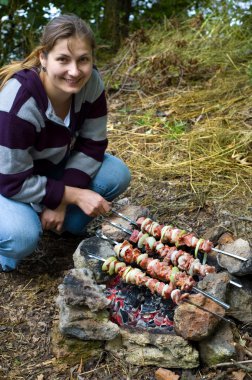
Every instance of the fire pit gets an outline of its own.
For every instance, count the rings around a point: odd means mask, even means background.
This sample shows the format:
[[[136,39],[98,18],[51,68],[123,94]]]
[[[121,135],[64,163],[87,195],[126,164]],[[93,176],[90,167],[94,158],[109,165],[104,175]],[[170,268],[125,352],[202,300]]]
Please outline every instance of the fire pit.
[[[209,337],[214,331],[217,325],[225,314],[225,305],[226,289],[230,287],[230,275],[226,272],[209,274],[203,278],[200,273],[194,274],[193,279],[198,291],[204,294],[210,291],[214,296],[214,300],[219,299],[221,306],[200,294],[188,295],[184,301],[181,297],[189,290],[186,288],[180,292],[179,300],[185,302],[176,302],[174,297],[167,297],[167,287],[158,280],[151,279],[151,287],[138,286],[133,283],[127,283],[118,275],[111,276],[102,270],[102,262],[115,254],[113,247],[109,242],[93,237],[82,242],[74,254],[75,268],[68,274],[59,288],[60,292],[58,302],[60,309],[60,330],[63,335],[73,337],[87,341],[102,341],[104,349],[132,364],[151,365],[157,365],[169,368],[193,368],[199,365],[199,353],[196,347],[190,343],[190,340],[201,341]],[[225,324],[223,336],[231,336],[230,324]],[[229,345],[229,358],[235,355],[234,345],[232,341]],[[140,274],[140,279],[145,279],[150,286],[149,279]],[[208,266],[201,268],[197,262],[196,270],[202,270]],[[90,254],[96,256],[99,260],[92,258]],[[117,251],[120,258],[120,247]],[[218,342],[218,350],[222,343]],[[110,274],[117,273],[112,270]],[[134,251],[139,256],[140,252]]]

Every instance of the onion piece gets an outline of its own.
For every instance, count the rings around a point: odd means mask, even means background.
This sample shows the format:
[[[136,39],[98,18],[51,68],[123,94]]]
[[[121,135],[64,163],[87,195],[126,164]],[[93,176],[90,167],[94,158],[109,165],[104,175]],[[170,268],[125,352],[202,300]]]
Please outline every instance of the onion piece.
[[[175,277],[178,272],[179,272],[179,268],[177,267],[173,267],[171,272],[170,279],[170,280],[172,283],[175,282]]]
[[[162,291],[162,297],[165,297],[165,294],[169,287],[168,283],[167,285],[166,283]]]
[[[115,252],[117,257],[121,256],[120,255],[120,251],[122,244],[123,243],[120,243],[116,245],[115,244],[114,251]]]
[[[159,226],[159,223],[155,222],[154,221],[151,225],[151,234],[154,236],[156,236],[154,230],[155,232],[155,228]]]
[[[176,258],[176,256],[178,252],[178,250],[174,250],[171,255],[171,261],[173,265],[174,263],[174,262]]]
[[[205,265],[207,261],[207,255],[208,257],[207,252],[204,252],[202,263],[202,265]]]
[[[137,246],[141,249],[143,246],[145,242],[145,241],[149,236],[150,235],[146,233],[144,234],[139,238]]]
[[[145,225],[150,223],[153,221],[151,219],[147,217],[143,222],[142,221],[141,228],[141,229],[143,233],[145,229]]]
[[[145,239],[145,243],[147,243],[151,250],[152,250],[155,243],[156,243],[156,239],[152,236],[149,236],[149,237]]]
[[[164,244],[160,242],[159,241],[155,248],[156,251],[158,251],[164,247]]]
[[[109,271],[108,269],[109,275],[113,275],[115,272],[114,268],[115,270],[115,261],[111,261],[109,265]]]
[[[200,245],[204,240],[205,239],[200,238],[197,243],[195,250],[195,255],[196,259],[198,256],[198,252]]]
[[[171,241],[172,243],[176,243],[177,237],[180,230],[178,228],[174,228],[172,231],[171,237]]]
[[[130,266],[126,267],[126,268],[122,276],[122,279],[126,280],[125,279],[127,274],[132,268],[133,267]]]
[[[172,225],[167,225],[169,226],[164,226],[161,230],[161,242],[163,242],[165,237],[166,231],[172,228]]]
[[[116,257],[114,256],[110,256],[112,257],[107,258],[103,264],[102,266],[102,270],[104,271],[108,271],[109,267],[109,265],[111,262],[116,260]]]
[[[118,273],[119,269],[126,266],[127,265],[123,262],[116,262],[115,265],[115,273]]]
[[[148,254],[144,253],[145,254],[141,254],[137,257],[136,261],[138,265],[140,264],[143,259],[148,258]]]
[[[131,244],[129,243],[125,245],[121,248],[121,249],[119,253],[119,256],[117,257],[121,257],[124,258],[125,257],[125,253],[127,250],[127,249],[131,248]]]

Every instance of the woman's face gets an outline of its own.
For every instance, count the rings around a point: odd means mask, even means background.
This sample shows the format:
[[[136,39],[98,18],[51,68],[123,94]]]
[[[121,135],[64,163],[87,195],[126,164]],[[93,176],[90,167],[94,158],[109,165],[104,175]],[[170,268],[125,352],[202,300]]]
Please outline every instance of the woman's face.
[[[46,55],[43,53],[40,54],[41,65],[46,68],[46,72],[41,72],[42,76],[42,80],[46,90],[50,96],[71,95],[79,92],[81,88],[85,85],[91,76],[93,65],[93,61],[92,50],[88,42],[83,39],[76,37],[70,37],[72,38],[58,40],[51,51]]]

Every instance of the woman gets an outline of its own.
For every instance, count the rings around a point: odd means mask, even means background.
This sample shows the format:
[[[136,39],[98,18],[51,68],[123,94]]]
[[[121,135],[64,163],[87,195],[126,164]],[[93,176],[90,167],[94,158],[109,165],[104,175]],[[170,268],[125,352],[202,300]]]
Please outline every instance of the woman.
[[[106,129],[107,109],[103,83],[93,63],[95,43],[92,31],[81,19],[74,15],[62,15],[50,21],[44,29],[40,45],[23,61],[10,64],[0,69],[0,77],[2,81],[0,97],[0,271],[14,270],[22,259],[32,253],[37,246],[43,230],[68,231],[74,234],[81,234],[91,218],[107,213],[111,207],[111,201],[126,189],[130,181],[130,173],[125,164],[117,158],[105,153],[107,145]]]

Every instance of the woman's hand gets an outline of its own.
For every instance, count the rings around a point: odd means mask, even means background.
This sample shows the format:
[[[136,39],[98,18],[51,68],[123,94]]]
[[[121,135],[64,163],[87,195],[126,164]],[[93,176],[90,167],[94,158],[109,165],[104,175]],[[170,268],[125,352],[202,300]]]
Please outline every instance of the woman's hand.
[[[65,217],[66,207],[67,206],[61,203],[56,209],[52,210],[47,208],[43,210],[40,217],[42,225],[43,230],[54,230],[58,232],[61,232]]]
[[[46,230],[54,230],[58,232],[62,230],[66,212],[66,208],[68,204],[74,204],[78,206],[85,214],[91,217],[95,217],[107,213],[111,208],[111,203],[107,201],[99,194],[91,190],[87,189],[83,189],[65,186],[65,190],[63,198],[61,204],[57,208],[53,210],[49,209],[44,209],[40,216],[43,229]]]
[[[99,194],[91,190],[87,189],[83,189],[66,186],[65,191],[62,202],[68,204],[74,204],[78,206],[85,214],[89,216],[94,217],[105,214],[111,209],[111,203],[107,201]]]

